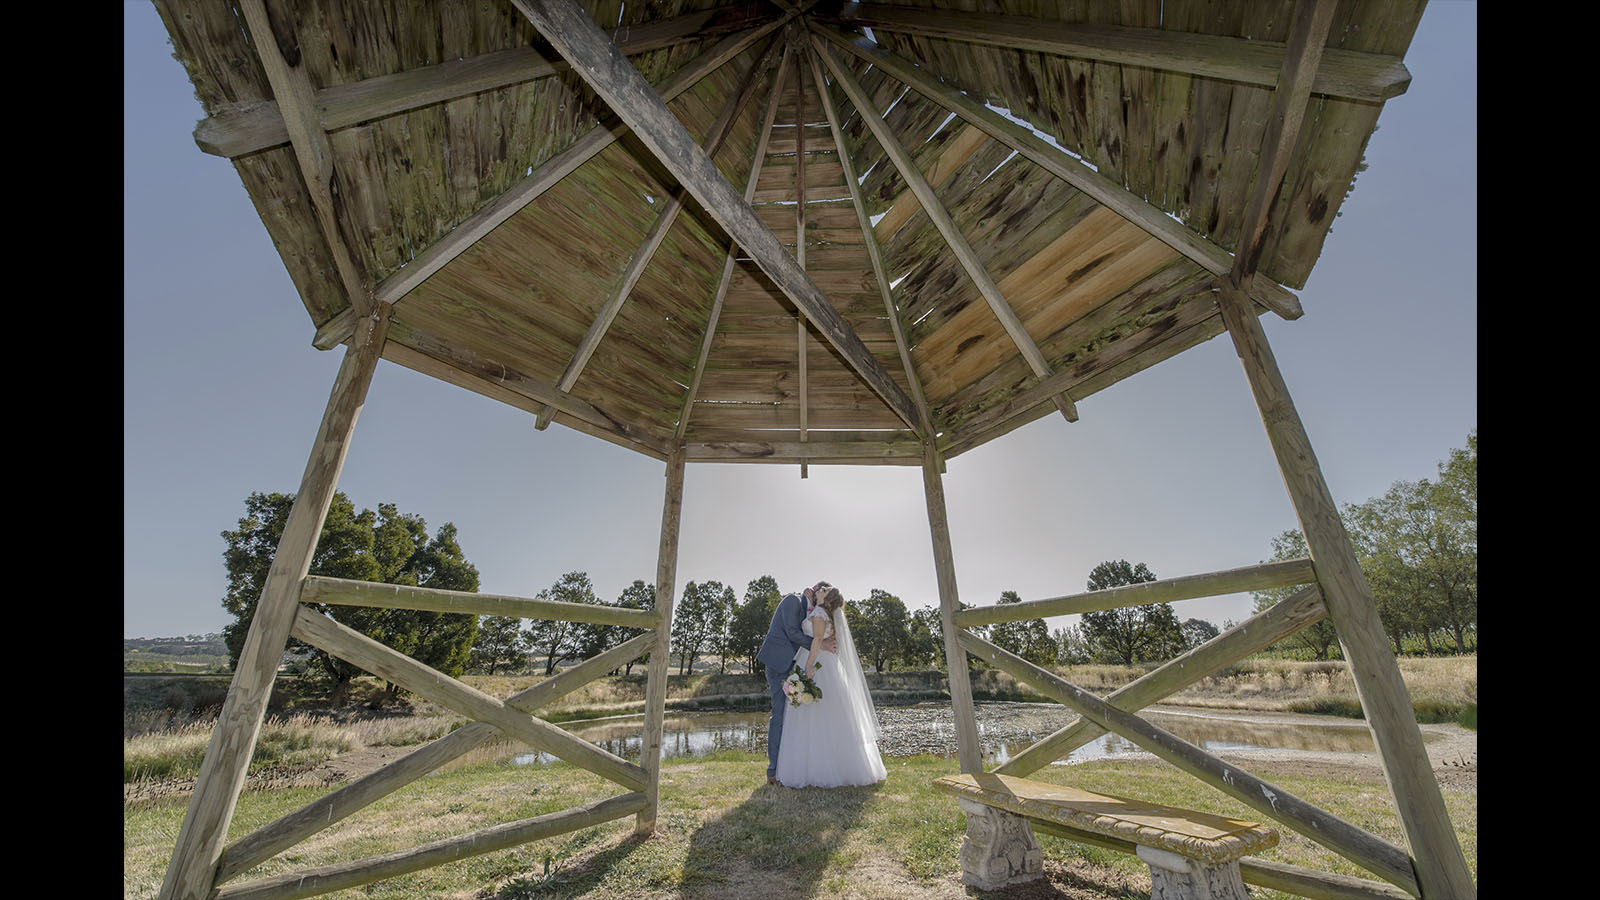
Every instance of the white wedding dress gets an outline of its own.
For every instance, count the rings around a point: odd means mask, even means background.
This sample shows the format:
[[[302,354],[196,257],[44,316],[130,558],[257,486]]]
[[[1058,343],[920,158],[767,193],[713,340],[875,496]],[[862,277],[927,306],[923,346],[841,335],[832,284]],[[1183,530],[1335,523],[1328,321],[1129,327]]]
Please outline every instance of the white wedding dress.
[[[877,746],[878,732],[874,708],[842,608],[835,612],[840,626],[837,636],[838,654],[821,650],[816,658],[822,667],[811,674],[821,692],[821,699],[802,706],[788,706],[785,710],[776,770],[776,779],[787,787],[819,787],[864,786],[884,781],[887,773]],[[814,623],[827,635],[832,627],[826,610],[818,608],[803,622],[802,630],[809,636],[814,635]],[[810,653],[809,646],[798,651],[794,661],[803,668]]]

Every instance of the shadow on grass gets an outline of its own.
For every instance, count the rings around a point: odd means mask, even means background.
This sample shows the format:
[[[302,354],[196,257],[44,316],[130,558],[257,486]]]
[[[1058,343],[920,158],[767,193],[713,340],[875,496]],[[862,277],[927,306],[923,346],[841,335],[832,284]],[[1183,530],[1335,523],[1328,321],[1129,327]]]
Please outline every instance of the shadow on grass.
[[[857,826],[881,785],[824,789],[761,785],[743,802],[697,828],[691,836],[683,871],[683,895],[699,898],[742,897],[778,900],[813,897],[835,850],[843,845],[848,831]]]
[[[647,843],[650,837],[630,833],[617,844],[583,860],[581,866],[571,867],[566,864],[566,858],[600,836],[600,828],[591,828],[573,834],[561,849],[544,857],[542,871],[536,869],[528,875],[513,878],[492,895],[491,900],[529,900],[546,897],[575,897],[588,895],[616,868]]]

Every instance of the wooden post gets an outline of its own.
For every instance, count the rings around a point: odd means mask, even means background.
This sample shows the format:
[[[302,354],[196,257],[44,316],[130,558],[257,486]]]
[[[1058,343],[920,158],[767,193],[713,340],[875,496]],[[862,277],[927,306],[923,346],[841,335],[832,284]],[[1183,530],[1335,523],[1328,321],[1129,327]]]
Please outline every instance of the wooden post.
[[[389,306],[381,303],[373,316],[362,319],[342,362],[235,671],[230,688],[208,746],[160,893],[159,900],[199,900],[210,894],[220,856],[299,601],[302,581],[307,573],[354,429],[387,334]]]
[[[1430,765],[1407,691],[1337,508],[1261,326],[1236,286],[1222,279],[1218,305],[1242,363],[1315,566],[1329,616],[1335,626],[1397,808],[1423,898],[1475,898],[1477,894]]]
[[[958,642],[958,628],[953,617],[959,606],[947,514],[937,453],[930,441],[925,447],[923,469],[925,490],[940,598],[941,618],[948,672],[948,677],[962,774],[983,772],[967,663],[967,653]]]
[[[635,833],[648,834],[653,832],[659,801],[660,766],[664,724],[664,706],[668,685],[668,671],[678,540],[681,517],[685,456],[683,446],[673,448],[667,464],[666,475],[667,481],[662,519],[655,600],[659,621],[647,669],[646,705],[640,764],[648,776],[645,789],[646,805],[637,815]]]

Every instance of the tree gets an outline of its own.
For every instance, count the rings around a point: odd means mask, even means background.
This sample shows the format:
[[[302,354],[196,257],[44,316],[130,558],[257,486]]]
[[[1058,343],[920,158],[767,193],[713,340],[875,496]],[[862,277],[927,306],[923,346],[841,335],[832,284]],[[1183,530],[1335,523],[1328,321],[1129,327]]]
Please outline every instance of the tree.
[[[901,654],[901,663],[910,669],[943,668],[942,626],[939,609],[930,607],[923,607],[911,612],[907,627],[908,637]]]
[[[1213,624],[1206,620],[1195,618],[1191,618],[1183,621],[1180,626],[1180,631],[1183,637],[1186,651],[1195,649],[1220,634],[1219,629]]]
[[[1051,635],[1057,645],[1055,664],[1066,666],[1087,664],[1092,661],[1092,652],[1079,627],[1070,625],[1053,631]]]
[[[419,516],[400,513],[394,504],[380,504],[378,514],[366,508],[358,513],[346,495],[338,491],[332,500],[309,569],[310,574],[357,580],[476,592],[479,573],[465,558],[454,525],[446,522],[429,542],[425,521]],[[237,619],[222,630],[232,666],[236,665],[294,498],[288,494],[254,492],[245,500],[246,512],[235,531],[222,531],[228,586],[221,605]],[[459,675],[465,668],[477,630],[477,616],[322,604],[313,606],[345,625],[449,675]],[[332,678],[332,696],[342,695],[353,677],[363,671],[317,649],[291,638],[288,649],[295,654],[310,653],[310,666]],[[389,695],[398,694],[398,687],[390,684]]]
[[[670,643],[671,653],[679,659],[680,674],[688,674],[695,661],[708,647],[714,647],[726,625],[726,611],[731,604],[734,591],[713,580],[699,584],[691,581],[685,587],[672,623]]]
[[[534,651],[545,656],[544,674],[548,676],[554,671],[556,663],[577,652],[578,623],[554,620],[532,620],[529,630],[529,640]],[[572,572],[561,575],[551,588],[539,592],[535,599],[594,604],[599,602],[593,591],[589,576],[584,572]]]
[[[1084,613],[1081,619],[1082,632],[1100,659],[1131,665],[1139,662],[1163,660],[1182,652],[1183,640],[1177,618],[1170,605],[1164,603]],[[1124,585],[1155,581],[1156,577],[1144,563],[1133,565],[1124,560],[1102,562],[1090,573],[1087,590],[1096,591]]]
[[[870,660],[876,672],[884,672],[888,662],[901,654],[910,637],[907,623],[909,617],[904,603],[896,596],[877,588],[872,588],[868,598],[859,603],[849,602],[845,606],[857,652],[865,660]]]
[[[994,624],[991,628],[990,641],[999,647],[1041,666],[1053,665],[1056,661],[1057,647],[1050,635],[1048,627],[1043,617],[1034,619]],[[1014,591],[1003,591],[997,604],[1003,605],[1021,602],[1020,596]]]
[[[469,664],[474,669],[487,669],[488,674],[493,675],[501,664],[514,668],[525,660],[529,647],[527,636],[521,630],[521,619],[517,617],[501,616],[484,616],[480,619],[478,633]]]
[[[744,661],[748,672],[755,674],[764,674],[764,666],[756,657],[770,624],[777,605],[781,598],[781,593],[774,578],[768,574],[749,581],[742,601],[736,606],[728,626],[728,653],[736,659]]]
[[[1331,648],[1338,644],[1338,636],[1331,619],[1326,617],[1278,642],[1275,647],[1286,650],[1301,649],[1310,651],[1317,660],[1327,660]],[[1272,539],[1273,553],[1269,560],[1274,561],[1305,558],[1310,555],[1302,532],[1290,528]],[[1254,613],[1261,613],[1303,589],[1303,585],[1252,591]]]
[[[655,592],[654,585],[638,579],[622,591],[616,604],[629,609],[650,610],[655,609]],[[616,637],[618,645],[643,633],[645,629],[625,627],[618,630]],[[646,652],[643,656],[623,664],[622,671],[624,676],[631,674],[631,668],[634,664],[647,662],[650,654]]]

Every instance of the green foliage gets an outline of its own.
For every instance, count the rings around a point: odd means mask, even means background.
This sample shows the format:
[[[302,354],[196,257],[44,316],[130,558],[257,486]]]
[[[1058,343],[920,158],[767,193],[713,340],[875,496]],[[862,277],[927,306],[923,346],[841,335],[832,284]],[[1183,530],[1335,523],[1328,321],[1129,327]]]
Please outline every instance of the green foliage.
[[[1200,646],[1220,634],[1219,628],[1205,619],[1191,618],[1183,621],[1180,627],[1186,650],[1191,650]]]
[[[726,587],[720,582],[713,580],[698,584],[691,581],[684,587],[683,595],[673,616],[670,644],[671,653],[679,660],[680,674],[688,673],[699,655],[720,645],[734,599],[733,589]]]
[[[1180,624],[1170,605],[1164,603],[1083,613],[1081,620],[1081,630],[1095,660],[1130,665],[1150,661],[1163,661],[1184,652],[1185,644]],[[1125,560],[1104,561],[1091,571],[1087,586],[1091,592],[1120,586],[1155,581],[1156,577],[1144,563],[1132,564]]]
[[[764,674],[764,666],[755,658],[781,598],[781,593],[774,578],[768,574],[749,581],[743,599],[734,608],[728,627],[728,656],[744,661],[748,671],[754,674]]]
[[[579,653],[579,639],[585,635],[577,622],[542,620],[531,620],[528,632],[529,642],[535,653],[545,657],[544,675],[553,673],[556,664],[562,659]],[[591,581],[586,572],[571,572],[563,574],[550,588],[538,592],[536,599],[569,603],[596,604],[600,602],[594,593]]]
[[[643,610],[653,610],[655,606],[655,586],[642,580],[637,579],[619,594],[617,605],[625,608]],[[613,637],[617,644],[623,643],[643,633],[644,629],[624,627],[616,629]],[[629,675],[634,664],[648,661],[650,654],[647,653],[637,659],[624,664],[622,671],[624,675]]]
[[[941,616],[938,608],[924,607],[911,612],[907,626],[908,634],[902,649],[900,660],[905,667],[916,670],[931,667],[944,669],[944,653]]]
[[[1055,663],[1058,652],[1058,648],[1043,618],[995,624],[991,627],[989,640],[997,646],[1041,666],[1048,666]],[[1014,591],[1003,591],[997,604],[1003,605],[1021,602],[1020,596]]]
[[[358,580],[472,592],[478,589],[478,571],[466,560],[452,522],[442,525],[430,541],[423,517],[400,513],[394,504],[380,504],[377,514],[365,508],[358,513],[342,491],[333,497],[310,566],[310,574]],[[294,499],[291,494],[255,492],[246,499],[246,516],[238,521],[238,530],[222,532],[228,583],[222,606],[237,619],[222,629],[231,665],[236,666]],[[477,631],[476,615],[316,604],[317,608],[337,621],[449,675],[459,675],[465,669]],[[331,677],[337,690],[362,670],[291,638],[290,653],[310,653],[312,666]],[[398,694],[398,687],[389,685],[389,695]]]
[[[483,616],[480,621],[477,640],[473,646],[469,666],[476,670],[485,670],[492,676],[502,664],[513,669],[519,667],[525,660],[530,647],[526,634],[521,631],[521,619],[517,617],[497,616]]]
[[[911,636],[908,626],[910,618],[904,603],[897,596],[873,587],[868,598],[859,603],[847,602],[845,613],[848,617],[857,652],[865,665],[869,660],[876,672],[886,671],[888,663],[902,655]]]

